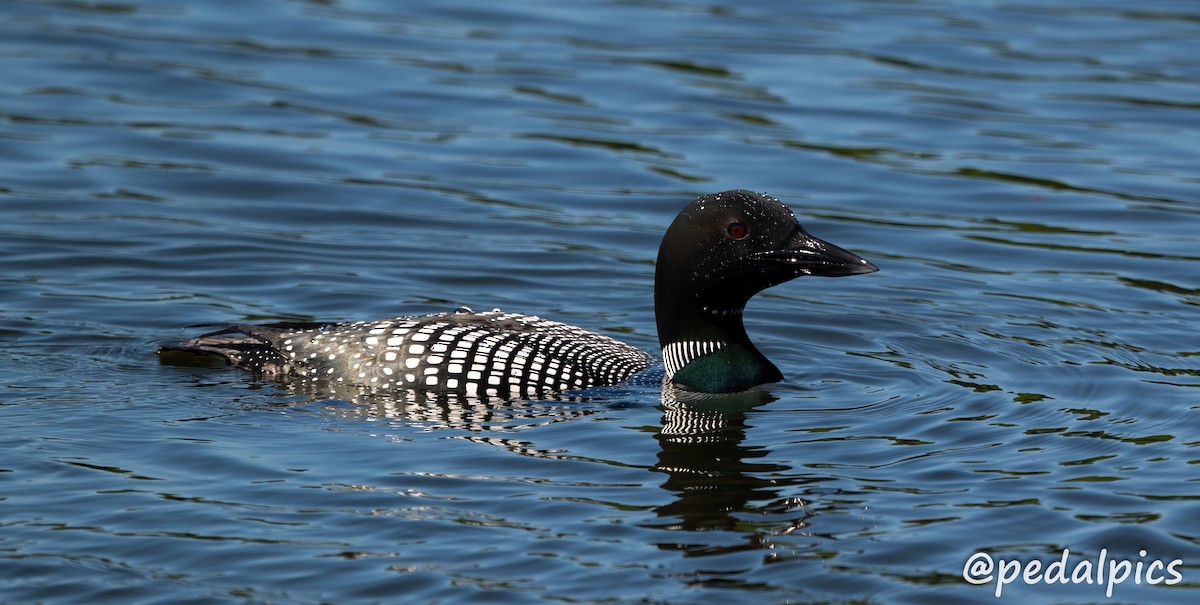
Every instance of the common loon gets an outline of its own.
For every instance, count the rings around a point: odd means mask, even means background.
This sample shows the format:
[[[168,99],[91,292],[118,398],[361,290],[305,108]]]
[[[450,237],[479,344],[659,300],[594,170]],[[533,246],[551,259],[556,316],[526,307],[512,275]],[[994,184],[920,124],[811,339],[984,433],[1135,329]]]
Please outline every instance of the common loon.
[[[456,312],[363,322],[235,324],[158,351],[165,364],[198,353],[267,376],[385,389],[412,389],[463,394],[472,397],[532,397],[620,383],[653,364],[652,356],[632,346],[580,328],[534,316],[494,311],[477,313],[463,307]],[[803,275],[842,276],[874,272],[878,268],[861,257],[807,234],[786,204],[772,197],[742,189],[701,196],[682,210],[665,232],[658,254],[654,288],[655,312],[666,380],[686,390],[707,393],[735,392],[784,378],[778,368],[753,346],[743,326],[742,311],[753,294]]]

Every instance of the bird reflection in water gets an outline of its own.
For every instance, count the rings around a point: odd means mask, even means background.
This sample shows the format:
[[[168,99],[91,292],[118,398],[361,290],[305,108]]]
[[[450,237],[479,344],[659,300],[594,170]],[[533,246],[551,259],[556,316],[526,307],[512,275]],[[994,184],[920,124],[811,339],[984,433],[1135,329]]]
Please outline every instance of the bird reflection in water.
[[[660,452],[654,470],[668,476],[660,486],[674,495],[675,500],[654,510],[663,522],[647,526],[689,532],[701,530],[734,530],[746,538],[743,543],[724,546],[684,543],[659,544],[663,548],[679,549],[698,555],[736,550],[769,548],[770,536],[792,533],[807,526],[811,512],[802,498],[781,496],[781,489],[796,482],[786,478],[791,467],[763,460],[772,453],[764,447],[746,444],[748,412],[777,399],[767,391],[756,390],[720,395],[704,395],[678,390],[668,386],[664,388],[662,405],[663,413],[662,427],[657,436]]]
[[[765,447],[747,444],[748,416],[752,411],[777,399],[767,391],[755,390],[719,395],[690,393],[665,383],[662,387],[661,426],[655,437],[660,447],[656,462],[649,470],[666,475],[660,487],[671,495],[672,501],[652,509],[660,521],[645,523],[644,527],[686,532],[721,530],[734,532],[744,538],[737,544],[723,545],[684,543],[664,543],[659,546],[698,555],[735,550],[770,548],[771,536],[790,534],[807,527],[812,512],[804,499],[793,496],[798,479],[789,475],[790,467],[766,460],[772,453]],[[433,429],[454,429],[462,432],[457,438],[494,445],[520,455],[544,458],[572,457],[561,449],[543,450],[515,434],[521,430],[576,419],[609,411],[609,407],[588,404],[614,401],[612,386],[605,389],[605,397],[589,397],[587,392],[561,395],[545,400],[493,400],[450,393],[411,391],[374,392],[352,387],[312,395],[328,398],[327,411],[340,416],[393,421]]]

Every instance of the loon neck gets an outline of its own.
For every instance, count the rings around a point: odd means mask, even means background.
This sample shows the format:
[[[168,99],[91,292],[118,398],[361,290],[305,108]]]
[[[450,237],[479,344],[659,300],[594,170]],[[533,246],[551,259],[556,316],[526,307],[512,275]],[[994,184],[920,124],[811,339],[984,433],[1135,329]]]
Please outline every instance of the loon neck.
[[[745,330],[742,319],[744,303],[735,305],[706,305],[695,299],[688,304],[670,304],[665,307],[661,303],[684,301],[670,301],[670,296],[655,302],[659,336],[668,380],[693,391],[710,392],[730,392],[744,390],[759,384],[781,380],[782,374],[751,342]]]

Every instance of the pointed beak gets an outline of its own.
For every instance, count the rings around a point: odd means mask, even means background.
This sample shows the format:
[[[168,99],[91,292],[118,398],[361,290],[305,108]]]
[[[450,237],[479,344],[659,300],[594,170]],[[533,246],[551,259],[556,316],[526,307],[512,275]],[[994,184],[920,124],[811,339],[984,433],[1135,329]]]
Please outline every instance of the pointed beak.
[[[860,256],[811,235],[798,227],[779,249],[755,254],[754,260],[760,263],[773,265],[778,269],[780,265],[792,268],[796,276],[805,275],[835,277],[870,273],[878,271],[878,267]]]

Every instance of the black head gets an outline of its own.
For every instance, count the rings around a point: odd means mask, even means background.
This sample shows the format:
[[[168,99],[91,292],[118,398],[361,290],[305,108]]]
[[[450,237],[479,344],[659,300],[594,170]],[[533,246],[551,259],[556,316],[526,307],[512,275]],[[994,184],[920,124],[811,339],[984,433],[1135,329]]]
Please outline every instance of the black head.
[[[739,391],[755,385],[782,379],[781,372],[752,345],[742,323],[742,309],[751,297],[762,290],[803,275],[841,276],[875,272],[877,267],[858,256],[807,234],[788,207],[775,198],[748,191],[736,190],[701,197],[686,207],[669,227],[660,246],[655,281],[655,312],[668,380],[687,389],[711,393]]]
[[[672,291],[698,300],[703,307],[732,310],[741,309],[753,295],[765,289],[804,275],[833,277],[869,273],[878,269],[865,259],[807,233],[787,206],[775,198],[743,189],[702,196],[683,209],[665,233],[659,252],[656,279],[656,295],[667,295]]]

